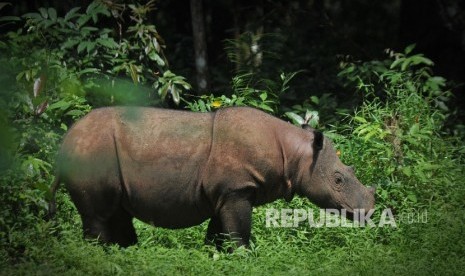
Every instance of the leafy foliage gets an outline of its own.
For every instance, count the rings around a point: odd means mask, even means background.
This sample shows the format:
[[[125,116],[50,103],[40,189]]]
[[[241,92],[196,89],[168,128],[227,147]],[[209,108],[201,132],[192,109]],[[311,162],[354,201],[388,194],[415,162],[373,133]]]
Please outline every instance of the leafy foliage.
[[[200,96],[198,100],[187,103],[188,108],[193,111],[198,111],[205,112],[214,110],[216,108],[232,106],[251,106],[265,111],[271,113],[276,113],[279,105],[279,95],[282,95],[288,88],[288,82],[298,73],[296,72],[289,74],[281,73],[279,82],[268,79],[264,79],[256,80],[256,76],[252,73],[235,76],[232,81],[232,95],[229,97],[224,95],[217,97],[213,95],[208,96],[206,95]]]
[[[19,73],[17,77],[28,82],[40,77],[44,84],[49,86],[50,93],[54,92],[55,86],[64,83],[80,90],[78,94],[87,98],[94,105],[122,104],[127,97],[115,98],[120,95],[107,92],[106,98],[101,95],[93,96],[94,90],[100,86],[103,80],[113,82],[117,76],[125,76],[130,77],[135,85],[146,85],[152,88],[164,99],[167,93],[171,94],[175,104],[179,103],[179,96],[182,91],[190,89],[190,85],[184,81],[182,77],[177,76],[168,70],[168,65],[163,50],[165,46],[154,25],[147,24],[147,14],[154,9],[154,1],[150,1],[144,5],[139,4],[123,5],[116,4],[112,5],[102,1],[93,1],[82,14],[79,7],[73,8],[63,17],[58,16],[54,8],[40,8],[38,12],[25,14],[22,18],[26,19],[25,26],[16,32],[11,32],[7,35],[8,43],[2,46],[14,57],[19,57],[24,52],[31,52],[31,55],[18,60],[26,70]],[[109,28],[101,28],[99,24],[101,20],[110,17],[114,19],[118,26],[118,32]],[[146,98],[136,104],[159,104],[159,99],[154,98],[154,93],[147,93]],[[124,26],[122,19],[129,9],[131,21]],[[15,18],[9,21],[16,21],[20,18]]]
[[[228,92],[231,96],[224,95],[219,96],[209,95],[202,95],[196,100],[190,101],[186,101],[188,108],[193,111],[199,111],[204,112],[211,111],[216,108],[232,106],[249,106],[257,108],[270,113],[278,113],[280,103],[280,99],[286,92],[290,88],[289,83],[300,71],[289,73],[281,72],[276,80],[267,76],[270,72],[265,72],[261,69],[265,61],[275,55],[265,49],[259,49],[264,45],[257,43],[266,37],[268,41],[272,41],[273,35],[254,35],[248,31],[237,38],[226,41],[226,52],[230,59],[236,66],[236,74],[231,81],[232,91]]]
[[[365,174],[370,176],[369,183],[379,183],[381,206],[399,209],[405,209],[423,206],[430,196],[437,193],[437,183],[431,179],[442,174],[441,170],[445,165],[452,166],[449,159],[443,160],[443,156],[457,156],[460,150],[444,137],[443,127],[448,117],[449,111],[446,105],[451,93],[445,89],[445,79],[432,75],[431,61],[419,54],[411,55],[414,46],[408,46],[403,54],[387,51],[392,58],[382,62],[376,61],[359,64],[347,64],[340,76],[346,78],[366,99],[362,105],[353,115],[349,115],[350,124],[342,127],[341,132],[354,134],[355,141],[346,145],[348,152],[364,153],[363,159],[351,158],[355,163],[368,163]]]

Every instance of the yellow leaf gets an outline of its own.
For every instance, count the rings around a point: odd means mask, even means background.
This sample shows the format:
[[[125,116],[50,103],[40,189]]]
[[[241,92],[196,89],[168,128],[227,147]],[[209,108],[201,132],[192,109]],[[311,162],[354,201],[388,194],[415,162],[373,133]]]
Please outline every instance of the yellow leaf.
[[[213,101],[211,105],[212,107],[217,108],[221,107],[222,106],[222,102],[218,100],[214,101]]]

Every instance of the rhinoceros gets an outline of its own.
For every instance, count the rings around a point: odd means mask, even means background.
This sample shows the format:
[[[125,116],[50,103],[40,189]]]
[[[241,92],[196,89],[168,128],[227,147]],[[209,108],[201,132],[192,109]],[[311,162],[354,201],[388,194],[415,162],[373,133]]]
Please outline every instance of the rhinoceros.
[[[249,244],[251,228],[252,208],[282,198],[289,200],[296,194],[305,197],[322,208],[344,209],[350,214],[356,209],[373,209],[375,200],[375,188],[363,186],[356,177],[352,168],[343,164],[338,157],[331,141],[321,133],[307,126],[300,128],[256,109],[243,107],[224,108],[211,113],[199,113],[143,107],[108,107],[94,110],[74,124],[65,136],[57,158],[57,172],[51,191],[50,212],[54,214],[56,190],[60,183],[64,183],[81,217],[85,237],[97,238],[104,243],[115,243],[124,247],[138,243],[132,220],[135,218],[155,226],[173,229],[194,226],[210,219],[205,240],[220,247],[225,235],[238,246]]]

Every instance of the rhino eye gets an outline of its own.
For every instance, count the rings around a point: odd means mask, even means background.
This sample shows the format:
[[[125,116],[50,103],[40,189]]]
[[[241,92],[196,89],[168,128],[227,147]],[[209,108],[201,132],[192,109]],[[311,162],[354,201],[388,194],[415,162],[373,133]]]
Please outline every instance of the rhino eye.
[[[344,178],[342,174],[338,173],[336,173],[335,176],[335,183],[338,185],[343,185],[344,181]]]

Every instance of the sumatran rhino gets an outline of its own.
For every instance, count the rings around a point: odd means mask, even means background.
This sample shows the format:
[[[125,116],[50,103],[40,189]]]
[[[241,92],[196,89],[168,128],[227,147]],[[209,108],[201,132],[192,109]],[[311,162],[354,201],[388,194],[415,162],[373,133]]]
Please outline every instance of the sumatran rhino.
[[[55,210],[55,193],[60,182],[64,182],[82,219],[84,236],[98,239],[105,243],[116,243],[122,246],[127,246],[137,243],[137,238],[132,222],[134,217],[155,226],[174,229],[197,225],[210,218],[206,239],[219,247],[225,235],[238,245],[247,245],[250,239],[252,208],[282,198],[289,200],[296,194],[306,197],[321,207],[343,209],[350,214],[356,209],[370,209],[374,207],[374,189],[363,186],[357,179],[352,168],[343,164],[339,159],[331,142],[319,132],[308,127],[299,128],[260,111],[250,108],[224,108],[211,113],[197,113],[150,108],[132,107],[113,107],[94,110],[75,124],[66,135],[57,158],[57,174],[51,190],[53,196],[50,205],[51,213]]]

